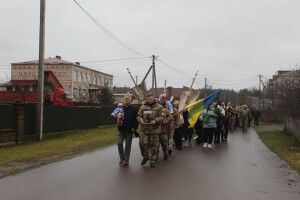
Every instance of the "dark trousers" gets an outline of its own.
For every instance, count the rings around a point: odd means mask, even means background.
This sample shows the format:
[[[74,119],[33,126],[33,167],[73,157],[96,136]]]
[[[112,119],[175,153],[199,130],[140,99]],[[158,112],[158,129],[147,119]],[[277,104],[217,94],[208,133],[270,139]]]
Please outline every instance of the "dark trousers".
[[[182,147],[182,142],[183,134],[182,136],[183,131],[182,127],[178,127],[180,128],[176,128],[174,134],[173,139],[174,137],[174,142],[177,149],[181,149]]]
[[[214,133],[216,132],[216,128],[204,128],[204,142],[210,144],[212,144],[213,138]]]
[[[256,117],[254,119],[254,125],[258,126],[259,124],[259,119],[260,118]]]
[[[125,132],[119,131],[118,140],[118,148],[120,159],[125,161],[128,162],[130,157],[131,147],[133,134],[130,132]],[[123,144],[125,140],[125,149],[124,151],[124,146]]]
[[[193,136],[194,128],[184,127],[183,128],[183,137],[187,142],[188,140],[189,144],[191,144],[192,136]]]
[[[204,140],[204,131],[202,126],[199,126],[195,128],[195,131],[198,136],[197,140],[196,138],[196,143],[199,144],[203,142]]]
[[[225,140],[227,140],[229,128],[229,119],[225,119],[224,124],[224,129],[222,138],[223,142]]]
[[[223,132],[223,125],[224,124],[220,123],[218,125],[217,123],[217,128],[214,132],[214,143],[215,143],[219,144],[220,142],[220,138],[222,134],[223,136],[222,130]]]

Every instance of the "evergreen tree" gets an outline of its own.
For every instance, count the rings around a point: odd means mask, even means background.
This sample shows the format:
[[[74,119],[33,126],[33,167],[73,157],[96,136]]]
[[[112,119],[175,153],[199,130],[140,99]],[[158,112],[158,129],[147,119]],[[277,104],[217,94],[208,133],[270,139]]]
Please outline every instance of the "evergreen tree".
[[[113,104],[113,95],[111,89],[106,86],[104,86],[101,90],[98,96],[98,100],[101,105],[109,105]]]

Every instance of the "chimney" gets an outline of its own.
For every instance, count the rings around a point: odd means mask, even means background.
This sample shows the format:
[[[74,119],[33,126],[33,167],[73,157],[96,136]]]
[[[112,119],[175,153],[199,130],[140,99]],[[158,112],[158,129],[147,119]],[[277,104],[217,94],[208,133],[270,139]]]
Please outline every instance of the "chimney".
[[[80,65],[80,62],[75,62],[76,65]]]
[[[57,55],[56,56],[57,59],[61,59],[61,56]]]

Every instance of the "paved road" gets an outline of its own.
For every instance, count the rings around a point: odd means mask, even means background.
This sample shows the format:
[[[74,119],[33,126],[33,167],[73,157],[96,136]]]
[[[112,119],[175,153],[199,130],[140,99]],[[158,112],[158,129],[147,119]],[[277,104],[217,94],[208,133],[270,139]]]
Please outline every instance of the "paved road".
[[[228,144],[223,144],[210,151],[204,150],[197,146],[177,153],[167,162],[160,160],[159,165],[154,169],[139,166],[140,156],[136,139],[134,143],[131,164],[129,168],[122,168],[118,166],[117,150],[115,146],[110,147],[68,160],[51,164],[23,173],[0,180],[0,200],[7,200],[95,200],[99,199],[108,200],[149,200],[158,199],[165,200],[199,199],[208,200],[261,200],[288,200],[300,200],[300,176],[283,162],[263,145],[254,131],[250,130],[247,134],[236,132],[230,135]]]

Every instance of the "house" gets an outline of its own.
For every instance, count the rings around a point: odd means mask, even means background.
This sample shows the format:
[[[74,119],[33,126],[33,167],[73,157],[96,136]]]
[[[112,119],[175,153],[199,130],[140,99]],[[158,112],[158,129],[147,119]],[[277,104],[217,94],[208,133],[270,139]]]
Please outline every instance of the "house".
[[[87,97],[94,95],[95,91],[98,91],[105,86],[106,86],[112,89],[113,81],[113,76],[99,71],[88,68],[82,65],[78,62],[71,62],[64,60],[59,56],[57,56],[52,58],[50,57],[44,60],[44,71],[51,71],[62,85],[65,91],[73,100],[77,100],[82,99],[82,96]],[[34,60],[32,61],[20,62],[11,64],[11,80],[7,83],[0,85],[2,91],[10,90],[14,91],[18,90],[23,91],[35,91],[36,83],[38,79],[38,60]]]

